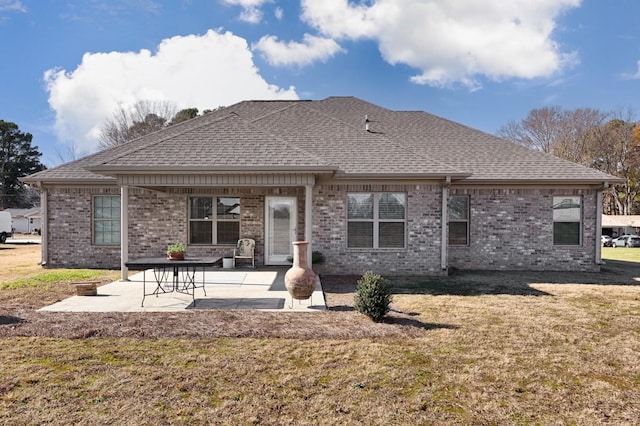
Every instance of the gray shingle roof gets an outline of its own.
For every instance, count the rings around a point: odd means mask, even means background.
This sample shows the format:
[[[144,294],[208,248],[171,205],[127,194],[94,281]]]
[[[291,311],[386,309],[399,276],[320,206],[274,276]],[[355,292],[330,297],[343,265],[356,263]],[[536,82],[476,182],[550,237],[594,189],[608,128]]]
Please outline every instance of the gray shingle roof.
[[[247,170],[254,169],[279,171],[312,170],[334,170],[336,177],[436,177],[453,176],[475,182],[492,181],[519,182],[592,182],[612,180],[611,176],[552,156],[537,152],[460,124],[422,112],[392,111],[352,97],[332,97],[319,101],[245,101],[142,137],[130,142],[61,166],[43,171],[29,177],[26,181],[107,181],[111,178],[86,170],[136,170],[153,169],[206,170],[214,173],[218,170]],[[365,115],[369,120],[369,131],[365,131]]]

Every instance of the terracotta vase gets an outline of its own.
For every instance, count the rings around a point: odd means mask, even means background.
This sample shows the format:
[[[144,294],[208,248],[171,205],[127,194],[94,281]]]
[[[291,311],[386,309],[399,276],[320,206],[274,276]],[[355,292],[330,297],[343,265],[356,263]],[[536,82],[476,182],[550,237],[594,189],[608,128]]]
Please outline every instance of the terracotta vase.
[[[171,260],[184,260],[185,258],[185,253],[183,252],[175,252],[168,254],[168,259]]]
[[[285,285],[289,293],[293,299],[302,300],[309,299],[315,289],[316,283],[316,275],[309,266],[307,260],[307,252],[309,243],[306,241],[297,241],[292,243],[294,252],[293,259],[293,266],[285,273]]]

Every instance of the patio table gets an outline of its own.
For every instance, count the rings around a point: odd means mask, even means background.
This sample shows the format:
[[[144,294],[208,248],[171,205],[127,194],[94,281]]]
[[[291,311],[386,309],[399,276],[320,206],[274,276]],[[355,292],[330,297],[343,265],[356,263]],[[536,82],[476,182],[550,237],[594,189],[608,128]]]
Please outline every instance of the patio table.
[[[130,260],[124,264],[131,270],[143,270],[143,296],[141,306],[144,306],[144,301],[147,296],[156,295],[156,297],[161,293],[179,292],[185,294],[191,294],[195,307],[195,289],[200,286],[196,284],[195,278],[198,268],[202,270],[203,276],[202,287],[206,297],[205,282],[205,268],[214,266],[221,261],[221,257],[208,257],[206,258],[186,258],[183,260],[170,260],[166,258],[145,258]],[[147,293],[146,288],[146,271],[152,268],[156,287],[151,293]],[[169,284],[168,288],[162,284],[166,282]],[[171,275],[171,281],[168,280]]]

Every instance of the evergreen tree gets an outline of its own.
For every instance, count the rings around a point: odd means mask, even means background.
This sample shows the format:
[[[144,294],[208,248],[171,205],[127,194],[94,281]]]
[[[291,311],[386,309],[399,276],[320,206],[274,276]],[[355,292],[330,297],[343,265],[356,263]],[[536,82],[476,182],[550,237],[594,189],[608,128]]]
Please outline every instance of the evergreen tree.
[[[20,178],[45,169],[46,167],[40,163],[41,154],[36,146],[31,146],[32,134],[21,132],[15,123],[0,120],[0,209],[13,208],[27,208],[33,206],[33,198],[27,187],[19,180]]]

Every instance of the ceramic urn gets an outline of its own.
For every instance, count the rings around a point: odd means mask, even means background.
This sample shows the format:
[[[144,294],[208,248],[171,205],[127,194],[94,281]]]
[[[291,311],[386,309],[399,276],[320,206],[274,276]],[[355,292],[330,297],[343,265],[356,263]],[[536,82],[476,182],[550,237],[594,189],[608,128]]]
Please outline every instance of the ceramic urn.
[[[293,266],[285,273],[285,285],[289,293],[293,299],[303,300],[309,299],[315,289],[316,283],[316,275],[308,265],[307,252],[309,243],[306,241],[297,241],[293,243]]]

